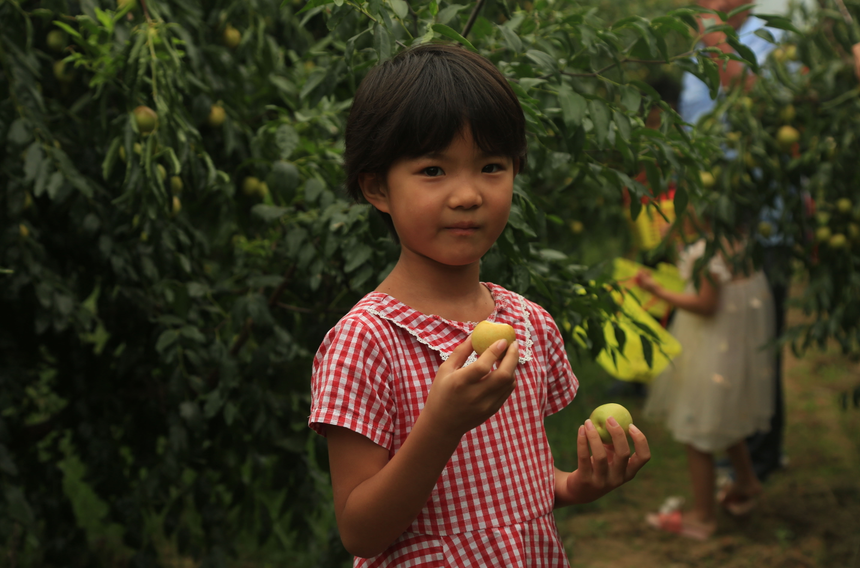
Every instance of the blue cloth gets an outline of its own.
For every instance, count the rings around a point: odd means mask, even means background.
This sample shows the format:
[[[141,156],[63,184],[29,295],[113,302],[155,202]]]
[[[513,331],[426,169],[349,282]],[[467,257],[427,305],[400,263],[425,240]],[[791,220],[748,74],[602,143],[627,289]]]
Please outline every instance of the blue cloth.
[[[687,123],[694,124],[704,115],[710,112],[716,107],[717,101],[711,98],[707,85],[692,73],[686,72],[682,78],[682,86],[678,106],[678,112]],[[759,65],[763,65],[771,52],[775,49],[776,45],[756,34],[756,30],[765,29],[765,22],[754,16],[749,16],[737,31],[738,39],[740,43],[750,48],[753,52]],[[778,219],[783,215],[783,201],[779,199],[773,206],[764,209],[760,214],[760,220],[770,222],[773,227],[779,227]],[[757,236],[765,246],[772,246],[785,244],[785,236],[775,231],[768,237]],[[772,28],[766,28],[776,42],[780,41],[783,35],[783,30]],[[727,159],[734,159],[737,154],[735,150],[723,147]],[[718,97],[723,95],[722,85],[718,93]]]
[[[678,112],[685,121],[691,124],[695,124],[701,116],[713,110],[716,105],[716,100],[711,98],[707,85],[692,73],[686,72],[682,78],[682,86],[678,106]],[[750,15],[737,32],[740,43],[750,48],[753,52],[759,65],[763,64],[770,53],[776,46],[754,32],[765,27],[765,21]],[[782,38],[783,30],[772,28],[766,28],[777,43]],[[718,95],[722,95],[722,86]]]

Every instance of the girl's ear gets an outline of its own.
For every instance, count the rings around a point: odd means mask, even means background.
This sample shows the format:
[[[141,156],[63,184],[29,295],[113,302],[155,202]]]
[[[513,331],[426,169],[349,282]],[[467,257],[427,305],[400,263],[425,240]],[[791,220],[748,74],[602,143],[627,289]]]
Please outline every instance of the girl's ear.
[[[384,213],[390,213],[388,202],[388,191],[383,179],[375,173],[361,173],[358,178],[358,182],[364,197],[370,204],[378,210]]]

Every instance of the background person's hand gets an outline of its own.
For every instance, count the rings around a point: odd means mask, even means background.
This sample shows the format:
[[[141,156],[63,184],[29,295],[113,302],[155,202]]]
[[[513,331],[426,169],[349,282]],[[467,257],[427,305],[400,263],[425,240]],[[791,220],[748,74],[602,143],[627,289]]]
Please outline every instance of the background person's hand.
[[[860,82],[860,43],[857,43],[852,46],[852,52],[854,60],[854,69],[856,77]]]

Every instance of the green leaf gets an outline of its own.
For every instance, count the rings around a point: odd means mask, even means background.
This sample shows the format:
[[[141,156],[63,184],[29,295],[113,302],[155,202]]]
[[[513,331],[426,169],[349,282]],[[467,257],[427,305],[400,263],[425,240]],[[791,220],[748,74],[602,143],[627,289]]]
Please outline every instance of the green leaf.
[[[506,26],[495,25],[501,33],[504,40],[510,50],[518,54],[522,52],[523,48],[523,43],[519,36],[512,30]]]
[[[44,156],[41,146],[39,142],[33,142],[28,148],[25,154],[24,173],[25,171],[25,181],[29,183],[34,181],[43,162]]]
[[[166,330],[160,334],[155,347],[157,352],[162,353],[171,346],[178,341],[179,336],[177,332],[173,330]]]
[[[533,49],[526,51],[525,55],[539,66],[544,69],[550,72],[556,72],[558,69],[557,62],[550,55],[543,51]]]
[[[373,48],[377,53],[378,61],[383,62],[391,58],[393,50],[393,39],[389,30],[389,29],[377,23],[374,27],[373,36]]]
[[[594,130],[593,132],[596,137],[599,144],[603,144],[605,141],[609,132],[610,120],[610,115],[609,110],[605,103],[598,99],[592,99],[588,101],[589,115],[594,125]]]
[[[443,24],[434,24],[430,27],[437,33],[452,40],[456,41],[473,51],[477,51],[470,41],[448,26]]]
[[[347,260],[344,266],[344,271],[347,273],[351,273],[360,266],[361,266],[371,258],[373,251],[368,245],[362,244],[351,251]]]
[[[281,124],[276,131],[276,141],[279,151],[281,160],[287,160],[298,146],[300,142],[299,135],[293,127],[287,124]]]
[[[560,86],[558,97],[565,125],[569,127],[578,127],[582,122],[587,106],[587,100],[579,94],[573,91],[569,85],[564,83]]]
[[[295,15],[299,15],[303,13],[318,7],[326,5],[334,2],[334,0],[309,0],[308,2],[302,9],[295,13]],[[284,4],[285,4],[290,0],[285,0]]]
[[[272,206],[264,204],[257,204],[252,207],[251,212],[265,221],[270,222],[281,217],[290,211],[285,207]]]
[[[402,20],[406,18],[408,14],[409,10],[408,4],[403,0],[389,0],[390,5],[396,16]]]
[[[726,36],[726,42],[734,48],[737,53],[747,62],[754,72],[758,73],[759,67],[755,53],[748,47],[736,39],[730,36]]]
[[[83,39],[79,32],[67,24],[63,22],[54,20],[54,25],[58,27],[71,35],[71,36],[82,40]]]

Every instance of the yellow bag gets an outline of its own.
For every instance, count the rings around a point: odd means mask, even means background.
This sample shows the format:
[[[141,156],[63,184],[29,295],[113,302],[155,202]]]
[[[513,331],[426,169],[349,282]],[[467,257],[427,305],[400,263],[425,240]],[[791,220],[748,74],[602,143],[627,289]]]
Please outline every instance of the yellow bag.
[[[629,293],[621,294],[613,291],[613,296],[621,309],[611,316],[604,326],[604,330],[607,346],[598,356],[596,360],[609,374],[621,380],[648,383],[668,366],[674,358],[681,354],[681,344],[643,309],[637,300]],[[640,336],[643,332],[633,321],[638,321],[653,331],[659,344],[650,336],[652,348],[652,364],[650,368],[646,361]],[[624,349],[619,352],[613,322],[625,333]],[[584,347],[586,331],[581,327],[576,327],[575,332]],[[615,352],[614,360],[611,352]]]
[[[668,315],[672,308],[670,304],[658,298],[636,285],[634,278],[639,271],[649,272],[656,282],[666,289],[675,292],[682,292],[685,287],[685,282],[675,265],[668,263],[660,263],[653,269],[646,266],[624,258],[616,258],[613,262],[613,271],[612,276],[615,281],[638,299],[642,306],[648,313],[662,321]]]
[[[632,230],[635,243],[640,250],[649,251],[659,245],[663,238],[663,232],[675,219],[674,201],[663,199],[660,203],[660,209],[666,218],[662,216],[653,203],[644,204],[640,213],[634,222],[628,208],[626,214]]]

